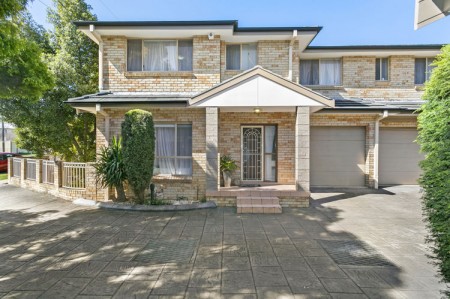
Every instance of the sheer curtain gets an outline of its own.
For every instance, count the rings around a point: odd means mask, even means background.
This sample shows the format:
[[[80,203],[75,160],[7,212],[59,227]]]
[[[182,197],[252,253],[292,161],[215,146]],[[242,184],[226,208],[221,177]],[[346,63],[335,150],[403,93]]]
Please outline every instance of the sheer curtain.
[[[276,181],[276,158],[275,154],[276,150],[276,126],[265,126],[264,147],[265,156],[264,165],[265,171],[264,176],[266,181]]]
[[[318,85],[319,83],[319,60],[302,60],[300,63],[300,84],[305,85]]]
[[[415,84],[423,84],[426,80],[426,59],[424,58],[416,58],[415,61]]]
[[[325,60],[320,60],[320,65],[319,84],[322,85],[334,86],[341,85],[341,61],[338,59],[323,59]]]
[[[144,60],[143,65],[145,71],[177,71],[177,41],[144,41]]]
[[[193,58],[193,44],[192,40],[182,40],[178,41],[178,70],[181,71],[190,71],[194,68],[192,68],[193,62],[192,64]]]
[[[177,125],[177,160],[176,175],[192,175],[192,125]]]
[[[240,45],[227,45],[226,50],[226,69],[229,70],[239,70],[240,68]]]
[[[242,58],[241,56],[242,62],[242,70],[246,70],[251,68],[255,66],[257,62],[257,45],[253,43],[251,44],[242,44]]]
[[[142,40],[128,40],[127,45],[127,71],[142,71]]]
[[[159,173],[164,174],[175,174],[175,159],[173,158],[175,155],[175,125],[159,125],[155,127],[156,133],[156,155],[157,159],[156,163],[157,169],[159,166]]]

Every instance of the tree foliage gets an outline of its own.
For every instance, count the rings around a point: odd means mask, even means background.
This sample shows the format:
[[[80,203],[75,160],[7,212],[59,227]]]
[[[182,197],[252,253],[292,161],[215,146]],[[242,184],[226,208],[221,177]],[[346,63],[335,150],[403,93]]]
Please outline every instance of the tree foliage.
[[[123,151],[123,156],[128,182],[136,197],[137,203],[143,203],[145,199],[145,190],[149,187],[153,174],[154,161],[155,139],[154,127],[152,114],[150,112],[138,109],[128,111],[125,115],[125,119],[122,125]]]
[[[126,201],[126,197],[123,184],[126,179],[126,175],[124,163],[123,159],[122,142],[121,138],[117,138],[113,137],[111,144],[107,147],[103,147],[99,156],[98,162],[95,165],[97,177],[97,181],[100,182],[103,188],[110,187],[116,188],[118,201]]]
[[[47,90],[52,87],[53,80],[47,66],[43,60],[41,47],[34,38],[30,38],[30,34],[34,31],[30,29],[30,18],[25,9],[27,1],[23,0],[3,0],[0,7],[0,98],[5,99],[15,98],[19,97],[31,99],[37,99]]]
[[[419,122],[419,136],[418,140],[425,155],[425,159],[420,163],[423,173],[420,182],[424,190],[423,201],[424,214],[428,222],[430,233],[428,240],[434,244],[434,251],[444,282],[450,283],[450,44],[442,48],[442,52],[435,61],[436,66],[428,83],[426,83],[424,97],[426,101],[420,109]]]
[[[49,18],[54,27],[53,31],[47,32],[33,22],[30,18],[26,19],[24,29],[30,40],[34,40],[35,44],[45,51],[46,62],[47,66],[54,78],[54,87],[46,91],[38,100],[16,96],[9,100],[4,102],[0,111],[4,116],[6,120],[16,125],[18,138],[17,142],[20,147],[31,150],[39,155],[46,153],[61,156],[64,160],[83,161],[91,161],[95,159],[95,116],[87,113],[76,114],[76,110],[64,103],[67,99],[97,92],[98,74],[98,46],[75,28],[72,22],[76,20],[96,20],[95,16],[90,11],[90,7],[82,0],[57,0],[54,9],[49,9]]]

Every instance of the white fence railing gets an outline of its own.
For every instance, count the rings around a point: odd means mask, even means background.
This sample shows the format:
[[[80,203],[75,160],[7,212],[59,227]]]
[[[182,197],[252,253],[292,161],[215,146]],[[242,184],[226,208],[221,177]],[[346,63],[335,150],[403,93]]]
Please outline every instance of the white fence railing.
[[[26,179],[29,180],[36,180],[36,160],[32,159],[27,159],[26,162]]]
[[[66,188],[79,189],[85,189],[86,169],[86,163],[65,162],[63,163],[62,180],[62,186]]]
[[[53,161],[43,160],[42,163],[42,183],[49,184],[54,184],[54,178],[55,166],[55,162]]]
[[[21,163],[22,159],[18,158],[13,158],[13,177],[21,177]]]

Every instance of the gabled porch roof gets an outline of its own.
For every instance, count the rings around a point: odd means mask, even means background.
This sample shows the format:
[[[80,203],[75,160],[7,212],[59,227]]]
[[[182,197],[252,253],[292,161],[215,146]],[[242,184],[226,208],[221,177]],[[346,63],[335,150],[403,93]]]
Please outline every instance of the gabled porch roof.
[[[324,96],[310,89],[289,80],[265,69],[260,66],[255,67],[194,96],[189,101],[189,105],[193,107],[294,107],[299,106],[314,107],[335,107],[334,100]]]

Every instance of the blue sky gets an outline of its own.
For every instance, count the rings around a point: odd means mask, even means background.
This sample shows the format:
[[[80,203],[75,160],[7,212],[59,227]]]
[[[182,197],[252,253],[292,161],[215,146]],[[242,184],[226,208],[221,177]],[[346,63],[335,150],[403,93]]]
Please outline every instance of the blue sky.
[[[255,1],[241,0],[96,0],[85,0],[92,7],[99,20],[104,21],[203,20],[238,20],[241,27],[267,26],[324,26],[322,30],[311,45],[349,45],[396,44],[441,44],[450,43],[450,16],[416,31],[413,30],[414,14],[414,0],[297,0],[293,1],[283,0],[261,0]],[[34,0],[29,6],[30,11],[37,22],[47,27],[46,16],[47,7],[52,5],[52,0]]]

